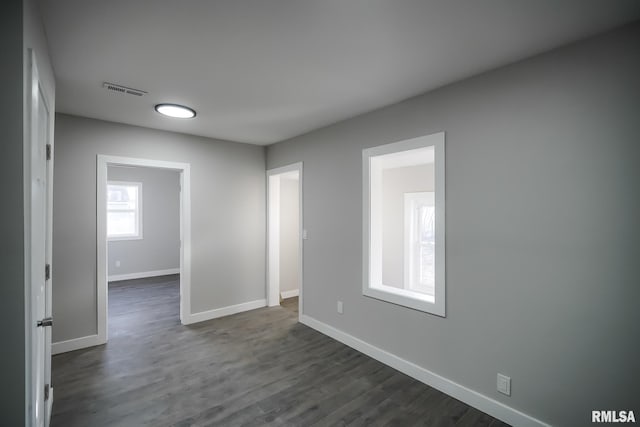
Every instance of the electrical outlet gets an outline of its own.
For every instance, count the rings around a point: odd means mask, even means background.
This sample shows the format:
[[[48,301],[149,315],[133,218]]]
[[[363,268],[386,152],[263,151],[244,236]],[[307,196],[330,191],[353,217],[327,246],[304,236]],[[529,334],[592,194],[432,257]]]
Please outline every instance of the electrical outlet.
[[[307,231],[308,230],[304,229],[302,231],[302,238],[303,240],[307,240],[308,236]]]
[[[512,395],[511,394],[511,378],[502,374],[497,373],[497,391],[508,396]]]
[[[118,267],[122,266],[121,265],[121,264],[120,260],[116,260],[115,262],[115,266]]]
[[[339,300],[337,302],[337,311],[339,314],[343,314],[343,302]]]

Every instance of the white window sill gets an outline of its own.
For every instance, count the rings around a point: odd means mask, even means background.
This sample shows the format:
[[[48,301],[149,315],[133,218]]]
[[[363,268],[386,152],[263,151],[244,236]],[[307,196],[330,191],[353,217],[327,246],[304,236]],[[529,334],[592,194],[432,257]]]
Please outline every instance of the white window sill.
[[[443,317],[445,317],[444,303],[436,304],[433,296],[428,295],[408,290],[382,285],[375,287],[365,287],[362,293],[366,296],[391,303]]]

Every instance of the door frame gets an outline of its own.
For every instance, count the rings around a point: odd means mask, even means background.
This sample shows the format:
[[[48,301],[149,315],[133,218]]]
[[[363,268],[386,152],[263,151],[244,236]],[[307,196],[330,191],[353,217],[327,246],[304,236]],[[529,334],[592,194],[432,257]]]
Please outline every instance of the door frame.
[[[280,300],[279,268],[279,241],[274,239],[274,235],[279,235],[279,222],[273,221],[280,218],[279,210],[280,198],[279,186],[280,182],[280,175],[296,171],[298,172],[299,218],[298,274],[299,292],[299,301],[298,306],[300,319],[303,314],[303,244],[305,235],[303,220],[303,162],[299,162],[289,165],[267,170],[267,262],[266,280],[267,284],[266,294],[268,307],[279,306]]]
[[[51,328],[47,326],[43,331],[43,384],[38,384],[36,376],[37,368],[37,344],[34,349],[34,341],[39,333],[37,323],[40,319],[36,311],[36,301],[33,293],[32,274],[34,260],[33,229],[32,182],[38,176],[32,167],[32,151],[36,145],[44,157],[44,176],[46,180],[45,186],[44,217],[44,236],[40,236],[44,249],[44,265],[34,267],[41,271],[44,277],[46,263],[51,265],[52,218],[53,160],[46,155],[47,146],[53,147],[53,112],[47,91],[40,79],[35,51],[29,47],[27,51],[28,69],[25,80],[25,97],[24,114],[27,119],[23,121],[24,135],[23,139],[24,231],[24,260],[25,348],[25,421],[27,425],[49,425],[53,395],[50,378],[50,364],[51,350],[50,346]],[[45,141],[38,141],[38,106],[41,101],[48,113],[47,128]],[[44,281],[44,318],[51,315],[51,276]],[[49,399],[44,399],[44,385],[49,385]],[[40,407],[42,412],[38,413],[36,407]]]
[[[97,198],[97,225],[96,229],[97,243],[97,321],[98,331],[97,336],[98,344],[105,344],[108,339],[108,306],[107,211],[107,170],[109,165],[158,168],[177,171],[180,175],[180,236],[181,240],[180,257],[180,319],[182,324],[189,324],[191,315],[190,297],[191,293],[191,189],[190,164],[177,162],[107,155],[98,154],[97,159],[97,186],[96,190]]]

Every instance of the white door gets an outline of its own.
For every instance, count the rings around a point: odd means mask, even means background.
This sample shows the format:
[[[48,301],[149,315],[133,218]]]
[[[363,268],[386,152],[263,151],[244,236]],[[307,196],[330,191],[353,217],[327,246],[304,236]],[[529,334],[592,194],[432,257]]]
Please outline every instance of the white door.
[[[53,224],[52,224],[53,171],[51,131],[50,126],[51,113],[44,97],[41,103],[41,112],[38,116],[41,123],[41,129],[47,130],[43,136],[45,141],[46,155],[46,179],[47,183],[46,188],[46,205],[45,260],[46,264],[45,279],[45,318],[52,319],[52,284],[51,280],[52,276],[52,234]],[[53,386],[51,380],[52,334],[52,327],[44,327],[45,338],[44,345],[44,378],[46,394],[45,398],[44,415],[44,423],[45,427],[49,426],[50,419],[53,400]]]
[[[49,141],[49,125],[50,113],[44,90],[40,81],[34,54],[30,51],[31,85],[30,95],[29,166],[30,186],[28,191],[30,204],[29,248],[30,276],[30,341],[30,416],[33,426],[48,426],[50,407],[50,323],[46,317],[50,312],[50,301],[47,301],[48,271],[47,246],[50,242],[48,227],[49,223],[48,214],[50,207],[47,160],[47,145]]]

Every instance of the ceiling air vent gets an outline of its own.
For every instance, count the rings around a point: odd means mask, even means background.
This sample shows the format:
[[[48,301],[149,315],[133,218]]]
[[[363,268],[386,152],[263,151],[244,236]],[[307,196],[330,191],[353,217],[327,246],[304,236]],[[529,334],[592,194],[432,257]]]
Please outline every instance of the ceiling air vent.
[[[128,94],[138,96],[144,96],[148,92],[140,90],[127,87],[108,82],[104,82],[103,87],[110,91],[124,94]]]

